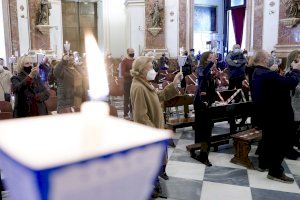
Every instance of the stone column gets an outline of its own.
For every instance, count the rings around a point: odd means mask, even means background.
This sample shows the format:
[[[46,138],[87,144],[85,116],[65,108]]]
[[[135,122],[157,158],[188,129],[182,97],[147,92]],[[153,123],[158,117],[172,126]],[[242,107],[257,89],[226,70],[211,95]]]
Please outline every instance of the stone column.
[[[15,52],[18,52],[18,55],[20,51],[19,46],[19,29],[18,25],[17,6],[17,0],[9,0],[9,7],[10,25],[10,30],[11,48],[12,54],[15,54]]]
[[[41,33],[36,27],[36,26],[38,22],[39,12],[40,0],[28,0],[28,5],[30,21],[30,29],[31,45],[31,49],[34,50],[42,49],[45,50],[49,50],[50,48],[50,31],[45,31],[47,32]]]
[[[252,16],[253,8],[252,10],[253,0],[249,0],[247,1],[246,10],[246,19],[245,17],[246,23],[246,33],[243,34],[246,34],[246,48],[248,51],[252,51],[251,41],[252,35],[252,25],[253,27],[252,20]]]
[[[187,36],[186,32],[187,28],[187,0],[179,0],[179,46],[180,48],[183,47],[186,49],[187,47]]]
[[[279,21],[278,41],[278,45],[275,46],[278,56],[283,58],[287,56],[291,51],[300,49],[300,24],[297,25],[291,28],[286,27],[282,22],[280,22],[282,19],[286,19],[286,8],[283,2],[284,1],[280,1],[280,8]]]
[[[264,1],[262,0],[254,0],[254,11],[255,9],[254,15],[254,19],[253,44],[253,50],[261,50],[263,46],[263,25],[264,7]]]

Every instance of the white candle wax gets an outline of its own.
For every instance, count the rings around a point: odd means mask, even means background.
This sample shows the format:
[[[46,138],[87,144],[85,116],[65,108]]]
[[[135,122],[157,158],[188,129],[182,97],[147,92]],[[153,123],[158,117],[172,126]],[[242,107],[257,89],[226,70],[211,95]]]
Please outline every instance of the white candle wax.
[[[92,152],[97,150],[101,146],[103,146],[107,140],[107,138],[105,138],[105,133],[109,132],[109,130],[105,130],[105,128],[104,124],[109,123],[107,119],[109,115],[109,108],[107,104],[103,102],[99,101],[89,101],[91,102],[86,102],[82,104],[81,109],[82,118],[83,122],[82,131],[85,133],[83,139],[82,144],[86,154],[88,155]]]

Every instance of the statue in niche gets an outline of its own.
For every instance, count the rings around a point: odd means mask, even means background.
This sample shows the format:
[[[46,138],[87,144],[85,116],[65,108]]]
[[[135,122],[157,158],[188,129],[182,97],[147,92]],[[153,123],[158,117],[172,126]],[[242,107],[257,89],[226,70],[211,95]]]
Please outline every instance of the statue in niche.
[[[152,27],[157,28],[159,28],[161,24],[162,20],[160,15],[160,11],[163,10],[159,7],[159,3],[158,0],[156,0],[154,3],[154,5],[150,14],[152,17]]]
[[[285,0],[286,10],[286,17],[289,18],[297,18],[298,16],[299,2],[296,0],[287,0],[286,2]]]
[[[38,25],[49,25],[49,18],[50,14],[51,4],[48,0],[41,0],[40,6],[39,13]]]

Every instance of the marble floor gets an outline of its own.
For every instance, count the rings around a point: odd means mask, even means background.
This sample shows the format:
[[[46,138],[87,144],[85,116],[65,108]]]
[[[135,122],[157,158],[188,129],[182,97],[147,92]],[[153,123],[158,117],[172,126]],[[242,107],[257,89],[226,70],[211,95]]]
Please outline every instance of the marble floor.
[[[160,179],[162,188],[170,200],[280,200],[284,199],[289,200],[300,200],[300,158],[296,161],[286,159],[283,164],[286,174],[294,178],[295,182],[292,184],[286,184],[270,180],[266,178],[268,172],[262,172],[251,170],[239,165],[232,164],[230,160],[233,156],[234,151],[232,143],[222,146],[218,152],[210,152],[209,158],[213,165],[212,167],[207,167],[195,160],[191,158],[186,150],[186,145],[193,144],[194,138],[194,131],[190,128],[177,129],[173,136],[176,147],[174,148],[168,147],[168,153],[169,161],[167,167],[167,173],[171,179],[165,181]],[[224,132],[228,132],[229,127],[227,122],[215,124],[213,132],[216,134]],[[112,103],[117,107],[119,116],[123,117],[122,108],[122,103],[121,99],[114,99]],[[255,153],[257,146],[253,145],[250,153],[251,159],[256,166],[257,164],[257,157]]]

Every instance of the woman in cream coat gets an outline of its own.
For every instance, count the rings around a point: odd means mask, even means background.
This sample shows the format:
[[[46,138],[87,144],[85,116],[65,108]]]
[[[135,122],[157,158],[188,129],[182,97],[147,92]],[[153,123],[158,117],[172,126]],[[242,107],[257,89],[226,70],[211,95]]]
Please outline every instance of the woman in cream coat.
[[[158,91],[151,85],[149,81],[153,81],[157,74],[153,68],[153,57],[141,56],[134,61],[131,72],[133,79],[130,92],[131,104],[132,104],[133,120],[138,123],[139,123],[156,128],[164,129],[164,120],[163,111],[161,106],[161,102],[171,99],[179,94],[179,91],[177,87],[183,77],[182,73],[178,73],[175,77],[173,82],[162,91]],[[167,156],[166,154],[160,175],[163,179],[169,179],[165,172],[167,161]],[[154,190],[153,197],[158,196],[161,191],[158,182],[157,182]]]

